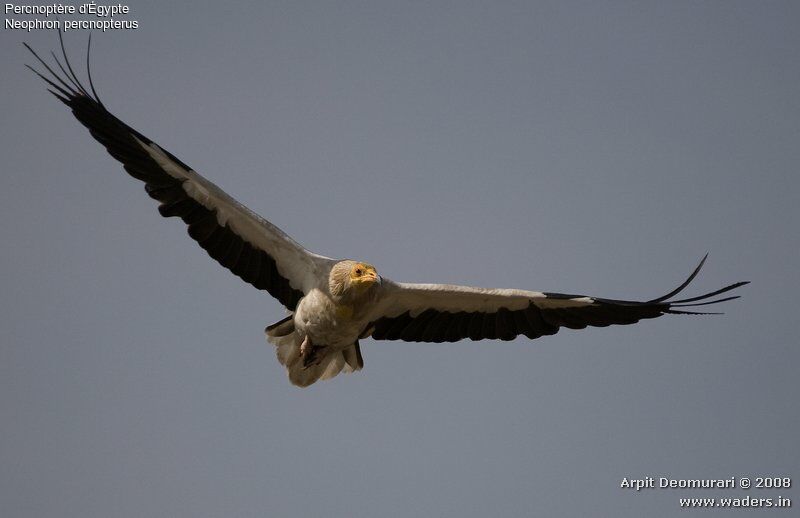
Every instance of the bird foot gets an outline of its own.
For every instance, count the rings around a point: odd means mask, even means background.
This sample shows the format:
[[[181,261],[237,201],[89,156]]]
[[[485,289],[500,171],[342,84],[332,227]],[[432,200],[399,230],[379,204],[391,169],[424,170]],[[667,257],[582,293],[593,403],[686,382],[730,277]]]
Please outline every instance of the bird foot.
[[[321,362],[322,356],[320,353],[325,347],[312,344],[310,337],[306,336],[300,346],[300,356],[303,361],[303,368],[306,369]]]

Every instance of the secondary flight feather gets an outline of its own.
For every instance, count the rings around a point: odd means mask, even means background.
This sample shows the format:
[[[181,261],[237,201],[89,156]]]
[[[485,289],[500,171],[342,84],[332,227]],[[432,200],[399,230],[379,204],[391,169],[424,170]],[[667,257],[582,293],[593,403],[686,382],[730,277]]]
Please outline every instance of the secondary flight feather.
[[[31,69],[50,86],[49,91],[72,110],[73,114],[132,177],[143,182],[146,193],[159,202],[158,210],[163,217],[179,217],[187,226],[188,234],[216,261],[249,284],[268,292],[289,310],[291,315],[266,328],[267,339],[276,346],[277,359],[285,366],[290,382],[301,387],[364,367],[359,339],[447,342],[488,339],[510,340],[522,335],[531,339],[554,334],[562,327],[574,329],[625,324],[669,314],[706,314],[685,308],[710,305],[738,298],[734,295],[715,298],[747,283],[741,281],[703,295],[679,299],[674,298],[695,278],[705,261],[705,257],[685,282],[666,295],[647,301],[632,301],[512,289],[489,289],[439,284],[413,284],[394,282],[379,275],[374,265],[350,259],[337,260],[310,252],[275,226],[240,203],[163,148],[113,115],[99,99],[92,80],[87,49],[88,90],[72,69],[59,32],[62,60],[52,53],[55,69],[25,44],[44,70]]]

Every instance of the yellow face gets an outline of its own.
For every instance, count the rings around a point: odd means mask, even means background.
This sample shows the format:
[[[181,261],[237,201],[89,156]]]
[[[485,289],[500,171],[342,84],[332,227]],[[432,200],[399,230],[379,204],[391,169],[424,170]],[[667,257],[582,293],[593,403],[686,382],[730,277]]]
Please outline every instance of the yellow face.
[[[352,286],[365,289],[371,286],[378,281],[378,276],[375,267],[369,264],[359,262],[354,264],[350,271],[350,282]]]

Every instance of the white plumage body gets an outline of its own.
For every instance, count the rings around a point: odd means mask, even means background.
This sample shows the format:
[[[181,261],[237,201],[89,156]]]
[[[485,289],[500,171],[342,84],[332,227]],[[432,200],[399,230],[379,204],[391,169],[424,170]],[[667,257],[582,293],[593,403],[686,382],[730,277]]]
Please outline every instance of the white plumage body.
[[[350,346],[358,339],[359,335],[368,323],[365,307],[335,302],[327,292],[320,289],[313,289],[300,301],[294,316],[295,329],[303,335],[308,335],[312,343],[328,347],[334,350],[340,350]]]
[[[289,322],[279,324],[280,328],[273,330],[267,328],[267,340],[275,345],[278,361],[286,367],[289,378],[292,383],[299,386],[307,386],[320,379],[330,379],[342,371],[349,372],[361,369],[363,363],[358,345],[358,338],[368,324],[369,313],[374,301],[373,297],[367,297],[359,303],[345,302],[334,296],[324,287],[312,288],[299,302]],[[303,341],[308,341],[309,347],[315,347],[319,350],[307,354],[305,359],[302,350]],[[313,354],[313,361],[309,362],[309,354]]]

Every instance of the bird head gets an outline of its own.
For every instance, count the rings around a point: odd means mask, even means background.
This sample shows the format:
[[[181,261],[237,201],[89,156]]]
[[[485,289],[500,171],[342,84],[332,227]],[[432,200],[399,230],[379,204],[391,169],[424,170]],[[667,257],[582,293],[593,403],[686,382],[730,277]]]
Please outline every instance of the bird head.
[[[380,279],[374,266],[367,263],[350,260],[344,260],[334,265],[329,276],[329,287],[332,294],[336,296],[343,296],[345,295],[356,296],[363,294],[373,286],[380,283]]]

